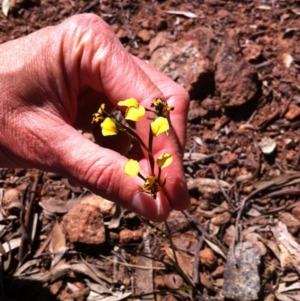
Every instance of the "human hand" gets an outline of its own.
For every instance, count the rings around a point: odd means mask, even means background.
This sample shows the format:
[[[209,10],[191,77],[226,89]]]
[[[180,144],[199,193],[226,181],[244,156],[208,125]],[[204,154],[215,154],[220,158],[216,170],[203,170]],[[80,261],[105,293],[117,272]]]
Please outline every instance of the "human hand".
[[[188,104],[188,95],[186,91],[164,75],[145,63],[127,53],[106,23],[96,15],[85,14],[71,17],[59,25],[45,28],[25,37],[0,45],[0,86],[1,90],[0,103],[0,167],[38,168],[60,174],[102,196],[118,203],[152,220],[161,221],[166,219],[171,209],[184,210],[189,204],[189,198],[186,186],[181,156],[185,142],[186,120]],[[172,153],[173,163],[164,170],[167,176],[167,183],[156,199],[138,190],[142,183],[138,177],[132,178],[124,174],[123,167],[127,159],[121,154],[126,142],[122,136],[99,140],[100,146],[92,142],[81,135],[74,127],[86,128],[91,122],[92,113],[96,112],[100,104],[104,102],[108,106],[115,106],[119,100],[135,97],[143,106],[148,107],[159,96],[176,109],[170,113],[171,129],[168,136],[162,135],[156,138],[153,147],[153,157],[165,152]],[[147,126],[141,121],[136,124],[139,136],[146,141],[149,134]],[[147,172],[146,155],[139,153],[140,163]]]

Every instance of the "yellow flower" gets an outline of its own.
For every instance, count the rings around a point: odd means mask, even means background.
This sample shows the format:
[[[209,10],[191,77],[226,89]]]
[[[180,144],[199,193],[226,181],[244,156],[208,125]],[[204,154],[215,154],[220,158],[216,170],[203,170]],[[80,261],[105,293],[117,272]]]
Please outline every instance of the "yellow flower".
[[[105,104],[103,103],[98,110],[98,112],[93,114],[92,124],[93,123],[97,123],[101,120],[105,120],[104,119],[106,115],[105,110],[104,112],[105,106]]]
[[[145,179],[144,188],[143,186],[142,191],[149,194],[154,198],[156,198],[156,194],[161,190],[162,190],[162,188],[159,184],[156,177],[154,176],[147,176],[146,181]]]
[[[155,107],[156,112],[157,114],[157,116],[163,116],[165,112],[168,112],[174,110],[174,107],[168,105],[166,101],[164,101],[160,98],[157,98],[155,102],[151,104],[151,107]]]
[[[166,134],[168,134],[169,126],[168,120],[164,117],[158,117],[152,122],[151,123],[151,130],[154,136],[157,136],[161,134],[162,133],[166,132]]]
[[[131,159],[130,159],[125,163],[124,168],[125,175],[126,174],[130,176],[137,176],[139,172],[140,168],[138,161]]]
[[[144,186],[140,187],[142,191],[149,194],[154,198],[156,198],[156,194],[163,188],[159,185],[158,179],[154,176],[147,176],[145,179],[140,173],[139,175],[140,167],[138,161],[131,159],[130,159],[125,163],[124,168],[124,173],[130,176],[137,176],[137,175],[144,180]]]
[[[173,159],[173,158],[170,153],[165,153],[161,155],[157,158],[156,162],[158,167],[162,169],[168,166],[172,163]]]
[[[119,106],[132,107],[138,107],[139,105],[139,104],[135,98],[129,98],[131,99],[127,99],[123,101],[119,101],[118,104]]]
[[[107,136],[116,135],[118,131],[118,129],[114,121],[110,117],[106,117],[102,123],[101,122],[102,134],[103,136]]]
[[[123,106],[127,107],[125,114],[125,119],[128,120],[137,121],[141,119],[144,116],[145,112],[145,108],[142,106],[140,106],[136,99],[132,98],[121,101],[119,101],[118,104],[119,106]]]

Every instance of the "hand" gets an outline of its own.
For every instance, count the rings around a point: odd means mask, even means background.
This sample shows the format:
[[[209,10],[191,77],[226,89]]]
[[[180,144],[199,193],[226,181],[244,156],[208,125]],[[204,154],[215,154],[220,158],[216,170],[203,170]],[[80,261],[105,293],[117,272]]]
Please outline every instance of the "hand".
[[[72,17],[57,26],[45,28],[25,37],[0,45],[0,86],[1,90],[0,103],[0,167],[36,168],[58,173],[102,196],[118,203],[150,219],[158,221],[166,219],[171,209],[184,210],[189,204],[189,199],[181,159],[185,141],[186,121],[188,102],[188,95],[186,91],[168,78],[147,64],[127,53],[106,23],[96,15],[85,14]],[[155,201],[151,196],[139,191],[139,186],[144,185],[138,177],[130,177],[123,173],[123,167],[127,159],[121,154],[105,146],[108,141],[114,149],[115,140],[122,154],[123,137],[118,135],[113,138],[104,140],[101,146],[85,138],[75,128],[90,125],[92,116],[103,102],[114,107],[118,101],[135,97],[143,106],[148,107],[157,97],[161,97],[176,109],[169,114],[172,127],[169,136],[161,135],[156,138],[153,149],[154,157],[166,151],[171,153],[174,159],[172,164],[166,168],[167,183]],[[137,131],[146,142],[149,133],[137,122]],[[140,154],[141,162],[146,161],[146,156]]]

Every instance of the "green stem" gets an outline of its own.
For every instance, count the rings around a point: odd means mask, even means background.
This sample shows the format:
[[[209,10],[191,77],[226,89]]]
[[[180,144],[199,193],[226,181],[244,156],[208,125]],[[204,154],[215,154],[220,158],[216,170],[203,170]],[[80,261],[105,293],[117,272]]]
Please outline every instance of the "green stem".
[[[153,134],[151,128],[151,126],[149,126],[149,137],[148,144],[150,152],[151,153],[148,153],[152,155],[149,155],[149,161],[150,169],[153,176],[154,174],[154,167],[155,163],[154,158],[152,154],[153,138]]]
[[[123,124],[120,124],[117,120],[116,122],[122,127],[123,127],[130,136],[138,141],[143,148],[147,151],[149,158],[151,174],[154,175],[154,158],[152,152],[152,147],[153,135],[150,126],[149,143],[149,147],[147,147],[145,143],[143,141],[137,134],[133,129]]]

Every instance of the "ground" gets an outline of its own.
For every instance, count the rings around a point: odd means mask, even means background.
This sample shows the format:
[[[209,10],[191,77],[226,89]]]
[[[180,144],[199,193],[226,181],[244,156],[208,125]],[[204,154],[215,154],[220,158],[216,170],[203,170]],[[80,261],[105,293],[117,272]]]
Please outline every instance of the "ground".
[[[299,269],[299,230],[300,224],[299,179],[300,143],[299,139],[300,111],[300,50],[300,1],[277,0],[253,1],[229,1],[217,0],[187,1],[183,0],[133,1],[11,0],[8,17],[0,13],[0,43],[21,37],[46,26],[55,25],[72,15],[89,12],[99,15],[109,24],[128,51],[158,68],[187,89],[191,98],[188,119],[188,131],[184,162],[192,206],[185,212],[172,212],[166,224],[154,224],[89,193],[85,188],[75,188],[58,175],[34,170],[12,169],[0,169],[1,198],[0,241],[1,263],[0,300],[112,300],[133,299],[164,300],[219,300],[228,299],[251,300],[300,300]],[[92,139],[89,133],[83,134]]]

